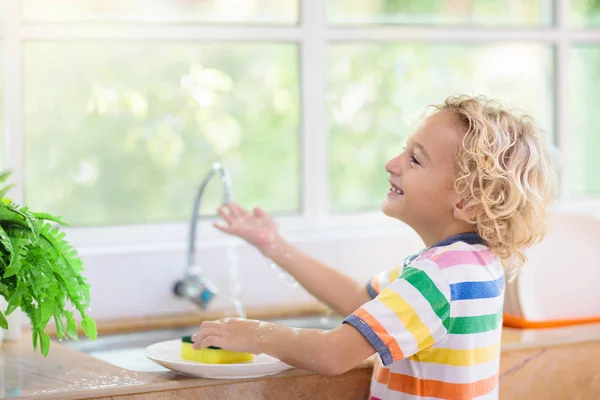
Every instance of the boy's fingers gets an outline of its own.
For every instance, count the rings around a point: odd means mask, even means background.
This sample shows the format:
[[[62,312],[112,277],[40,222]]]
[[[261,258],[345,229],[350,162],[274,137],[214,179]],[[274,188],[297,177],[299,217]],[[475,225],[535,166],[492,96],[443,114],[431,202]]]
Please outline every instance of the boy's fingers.
[[[213,328],[218,328],[220,327],[220,323],[217,321],[203,321],[200,325],[200,330],[208,329]]]
[[[242,217],[248,216],[249,214],[247,210],[235,203],[229,203],[228,205],[232,211],[234,215]]]
[[[193,348],[197,349],[209,346],[204,343],[206,338],[210,336],[214,337],[221,336],[221,332],[220,329],[212,326],[204,327],[204,324],[202,324],[200,330],[196,334],[192,336]]]
[[[232,232],[232,230],[227,226],[218,224],[217,222],[213,222],[212,225],[217,229],[225,233],[231,234]]]
[[[221,348],[223,347],[224,339],[220,336],[214,335],[210,335],[205,337],[204,337],[200,344],[199,342],[198,347],[194,347],[195,349],[204,348],[211,346],[219,347]]]
[[[227,203],[223,205],[222,204],[221,208],[226,209],[229,214],[232,218],[238,217],[239,216],[237,210],[234,206],[234,203]]]
[[[227,213],[223,207],[219,207],[217,210],[218,215],[229,224],[233,223],[233,219],[229,213]]]
[[[263,209],[259,207],[255,207],[254,210],[254,215],[258,217],[261,217],[266,215],[266,213]]]

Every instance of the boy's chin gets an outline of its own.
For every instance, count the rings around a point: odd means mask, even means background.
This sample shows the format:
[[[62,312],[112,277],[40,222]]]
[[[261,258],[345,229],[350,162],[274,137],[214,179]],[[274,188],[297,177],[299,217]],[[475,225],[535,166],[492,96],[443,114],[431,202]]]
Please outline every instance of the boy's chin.
[[[401,213],[396,204],[391,204],[386,198],[382,204],[381,209],[385,215],[399,220],[402,221]]]

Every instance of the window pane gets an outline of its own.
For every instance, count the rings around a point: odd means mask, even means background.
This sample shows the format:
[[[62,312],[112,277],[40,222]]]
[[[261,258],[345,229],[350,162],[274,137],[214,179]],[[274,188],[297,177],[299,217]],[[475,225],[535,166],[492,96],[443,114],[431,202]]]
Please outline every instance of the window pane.
[[[3,80],[4,73],[3,69],[4,65],[4,61],[2,51],[3,46],[0,40],[0,171],[4,171],[4,160],[5,162],[4,153],[5,140],[4,133],[4,124],[3,117],[4,107],[3,103],[4,93],[3,83],[4,79]]]
[[[189,217],[194,193],[214,162],[220,162],[231,171],[236,200],[249,206],[259,204],[272,211],[296,212],[299,208],[300,167],[299,152],[299,82],[297,45],[288,44],[181,44],[80,42],[74,43],[34,42],[25,44],[25,115],[26,197],[30,207],[62,215],[73,225],[99,225],[182,220]],[[215,178],[202,210],[212,215],[221,198],[221,190]]]
[[[151,0],[105,0],[101,1],[79,0],[22,0],[24,19],[30,21],[111,21],[172,22],[249,23],[265,23],[288,24],[296,23],[298,19],[298,0]]]
[[[400,152],[407,136],[414,127],[418,117],[427,105],[441,103],[449,95],[459,93],[482,94],[501,99],[506,106],[523,108],[535,118],[541,126],[549,131],[553,130],[552,111],[552,48],[544,45],[507,43],[492,45],[440,44],[407,43],[403,44],[343,44],[330,46],[328,57],[328,113],[331,137],[330,174],[332,193],[332,208],[337,211],[378,208],[386,195],[388,186],[384,163]]]
[[[578,27],[595,26],[597,27],[600,26],[600,1],[596,0],[571,0],[572,8],[572,24]]]
[[[396,24],[419,25],[478,25],[491,26],[496,25],[511,26],[550,25],[552,21],[552,0],[546,0],[451,0],[420,0],[416,1],[396,0],[327,0],[328,21],[333,24]]]
[[[570,96],[571,130],[569,134],[569,167],[570,188],[575,195],[600,194],[600,159],[598,155],[600,151],[600,117],[598,113],[598,104],[600,104],[600,45],[583,45],[572,48],[572,71],[569,75],[573,80]]]

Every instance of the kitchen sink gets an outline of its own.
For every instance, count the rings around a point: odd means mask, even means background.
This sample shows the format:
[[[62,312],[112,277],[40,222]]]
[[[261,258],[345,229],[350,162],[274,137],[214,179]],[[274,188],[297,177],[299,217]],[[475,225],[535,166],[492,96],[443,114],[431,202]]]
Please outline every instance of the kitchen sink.
[[[100,336],[94,341],[87,339],[76,341],[66,340],[61,343],[66,346],[91,355],[106,362],[128,370],[143,372],[151,372],[166,371],[168,370],[154,363],[142,354],[146,347],[157,342],[176,339],[196,333],[198,327],[183,327],[177,328],[145,331],[130,333]],[[265,320],[286,326],[298,328],[315,329],[334,329],[341,325],[343,318],[335,316],[308,316],[304,317]]]

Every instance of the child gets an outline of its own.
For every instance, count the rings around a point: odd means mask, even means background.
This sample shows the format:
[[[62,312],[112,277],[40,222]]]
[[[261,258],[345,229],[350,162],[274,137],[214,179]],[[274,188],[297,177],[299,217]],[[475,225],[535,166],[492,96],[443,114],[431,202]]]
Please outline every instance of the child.
[[[382,206],[383,213],[407,224],[417,232],[427,247],[420,252],[405,258],[401,267],[380,273],[364,286],[309,257],[281,237],[273,220],[259,208],[251,213],[236,204],[229,204],[217,210],[227,225],[214,224],[218,229],[245,239],[286,270],[315,297],[346,317],[342,326],[330,331],[289,328],[271,323],[233,318],[203,323],[194,338],[194,348],[216,346],[231,350],[269,354],[292,366],[327,375],[343,374],[377,352],[369,399],[497,399],[504,286],[504,270],[514,272],[526,261],[523,250],[541,239],[545,232],[546,208],[553,194],[553,175],[541,137],[531,118],[510,113],[499,104],[481,97],[458,96],[449,98],[423,121],[409,138],[405,150],[386,164],[390,187]]]

